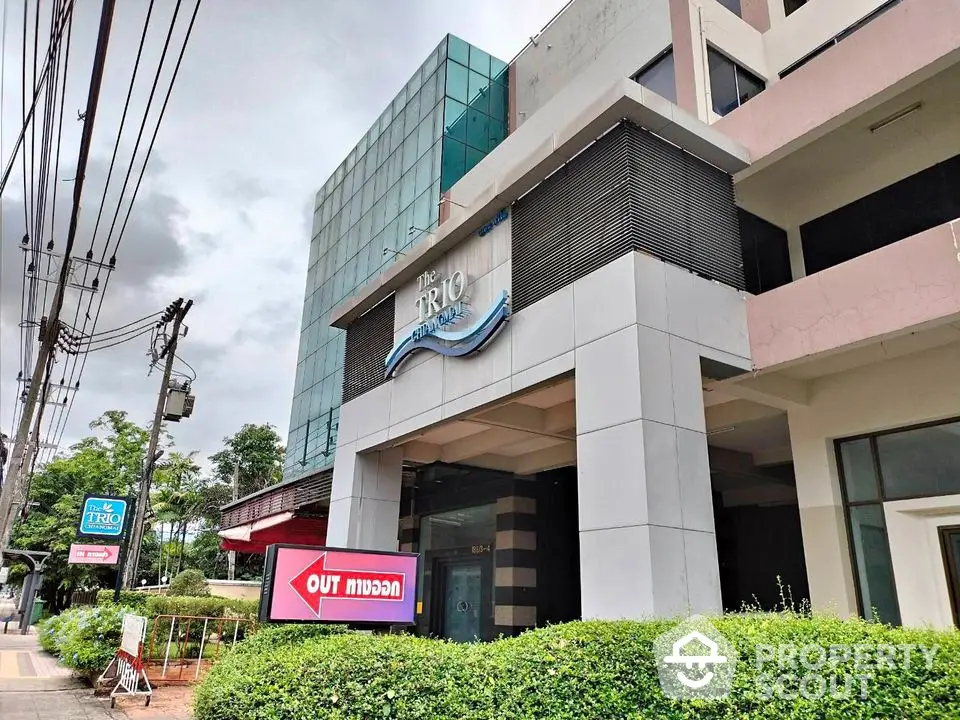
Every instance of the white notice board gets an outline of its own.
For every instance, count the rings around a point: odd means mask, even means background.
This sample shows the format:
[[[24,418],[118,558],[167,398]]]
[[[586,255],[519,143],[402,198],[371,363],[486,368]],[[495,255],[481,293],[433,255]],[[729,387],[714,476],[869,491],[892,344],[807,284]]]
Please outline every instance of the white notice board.
[[[141,645],[145,637],[146,625],[147,621],[145,617],[138,616],[130,614],[125,614],[123,618],[122,629],[122,636],[120,649],[134,657],[139,657]]]

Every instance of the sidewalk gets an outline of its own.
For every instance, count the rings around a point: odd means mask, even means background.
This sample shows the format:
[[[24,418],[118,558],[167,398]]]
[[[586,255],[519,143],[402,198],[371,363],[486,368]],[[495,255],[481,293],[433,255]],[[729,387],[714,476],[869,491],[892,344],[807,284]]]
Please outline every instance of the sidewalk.
[[[145,707],[142,698],[118,698],[116,709],[111,710],[109,697],[95,697],[92,689],[73,677],[70,670],[57,665],[56,659],[39,649],[36,635],[3,634],[0,629],[0,720],[189,720],[189,688],[162,688],[153,696],[150,707]]]
[[[70,670],[57,665],[56,659],[41,650],[38,645],[36,636],[31,627],[31,634],[20,635],[18,631],[5,634],[0,633],[0,692],[53,691],[74,689],[80,686],[78,681],[73,678]]]
[[[127,716],[119,710],[109,710],[109,699],[95,697],[91,689],[86,688],[78,690],[40,691],[0,691],[0,716],[5,720],[127,720]]]

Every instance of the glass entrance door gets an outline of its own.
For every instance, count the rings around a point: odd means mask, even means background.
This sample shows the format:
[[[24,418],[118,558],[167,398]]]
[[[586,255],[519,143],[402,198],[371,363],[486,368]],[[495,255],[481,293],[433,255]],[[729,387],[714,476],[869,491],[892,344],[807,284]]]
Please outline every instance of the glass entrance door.
[[[434,580],[434,605],[432,634],[458,642],[471,642],[488,639],[492,612],[490,585],[492,580],[490,557],[448,557],[437,557],[434,561],[432,576]]]
[[[946,573],[955,624],[960,628],[960,526],[953,526],[940,528],[940,535],[943,552]]]
[[[443,637],[460,642],[470,642],[479,639],[482,635],[480,610],[482,605],[482,574],[479,562],[445,564],[443,571],[444,599],[442,630]]]

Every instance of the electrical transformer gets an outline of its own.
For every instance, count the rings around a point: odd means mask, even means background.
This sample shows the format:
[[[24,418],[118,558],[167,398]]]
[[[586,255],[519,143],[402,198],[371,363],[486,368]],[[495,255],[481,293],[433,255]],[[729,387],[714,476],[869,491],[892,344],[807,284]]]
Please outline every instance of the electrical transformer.
[[[190,388],[187,384],[182,386],[171,386],[168,390],[164,408],[164,419],[173,422],[178,422],[182,418],[188,418],[192,413],[194,405],[195,396],[190,393]]]

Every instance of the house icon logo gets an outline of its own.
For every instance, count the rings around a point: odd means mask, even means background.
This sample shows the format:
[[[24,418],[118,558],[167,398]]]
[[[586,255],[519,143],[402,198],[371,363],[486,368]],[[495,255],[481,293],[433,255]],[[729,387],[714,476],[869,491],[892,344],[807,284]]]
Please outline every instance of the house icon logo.
[[[718,699],[729,696],[738,659],[735,648],[702,616],[693,616],[660,636],[654,641],[654,650],[658,665],[661,687],[665,695],[673,699]]]

